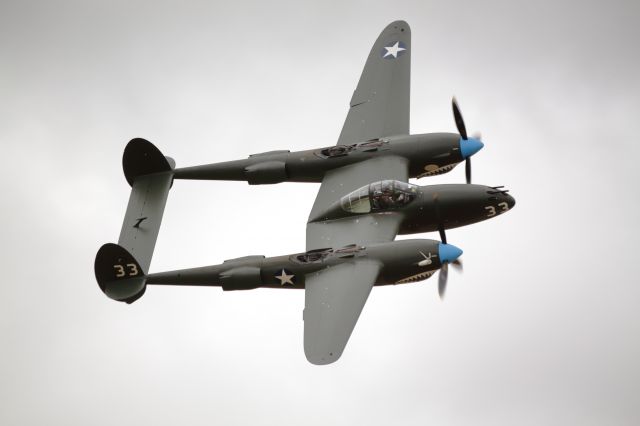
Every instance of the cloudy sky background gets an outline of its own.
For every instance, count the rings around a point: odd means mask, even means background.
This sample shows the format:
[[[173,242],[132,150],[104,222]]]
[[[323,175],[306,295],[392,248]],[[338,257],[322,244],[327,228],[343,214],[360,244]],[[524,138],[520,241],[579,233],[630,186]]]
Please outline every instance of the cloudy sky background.
[[[1,425],[82,424],[348,425],[353,424],[638,424],[640,420],[640,296],[636,268],[639,208],[638,181],[640,86],[638,49],[640,8],[634,1],[496,1],[482,2],[386,1],[374,2],[4,1],[0,5],[0,133],[3,191],[0,227],[2,280],[0,287],[0,419]],[[449,98],[458,96],[469,131],[481,131],[486,147],[473,159],[475,183],[507,186],[518,201],[514,211],[490,221],[447,233],[451,242],[464,249],[465,274],[451,274],[446,303],[439,302],[435,279],[411,285],[374,289],[341,360],[321,368],[307,363],[302,348],[304,292],[267,290],[224,293],[217,288],[152,287],[133,306],[113,302],[100,292],[93,275],[93,258],[101,244],[117,240],[130,190],[121,172],[121,153],[128,139],[145,136],[182,166],[234,159],[273,149],[299,150],[335,144],[370,46],[388,22],[405,18],[413,28],[411,132],[455,131]],[[206,265],[246,254],[279,255],[303,250],[305,222],[318,186],[293,183],[251,188],[245,183],[176,181],[171,192],[151,269],[155,271]],[[463,167],[442,176],[418,183],[464,182]]]

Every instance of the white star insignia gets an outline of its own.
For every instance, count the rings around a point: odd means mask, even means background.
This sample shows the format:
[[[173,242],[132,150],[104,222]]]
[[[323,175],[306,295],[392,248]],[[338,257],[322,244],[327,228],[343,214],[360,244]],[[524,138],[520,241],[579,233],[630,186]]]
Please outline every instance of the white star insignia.
[[[389,47],[384,47],[387,51],[383,58],[385,58],[390,55],[397,59],[399,52],[406,50],[405,48],[399,46],[399,42],[396,42],[393,46]]]
[[[279,280],[280,280],[280,283],[283,287],[285,284],[289,284],[294,285],[293,281],[292,280],[295,276],[292,274],[288,275],[284,269],[282,269],[281,274],[274,277]]]

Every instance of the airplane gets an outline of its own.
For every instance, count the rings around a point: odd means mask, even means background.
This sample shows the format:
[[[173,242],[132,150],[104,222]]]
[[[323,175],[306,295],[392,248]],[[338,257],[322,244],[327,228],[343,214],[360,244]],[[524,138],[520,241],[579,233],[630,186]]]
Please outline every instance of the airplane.
[[[483,146],[481,140],[467,137],[464,122],[454,98],[453,111],[459,134],[444,133],[409,135],[409,81],[411,33],[407,22],[397,20],[386,27],[373,45],[356,90],[337,146],[301,152],[275,151],[251,156],[247,159],[185,168],[176,168],[174,160],[166,156],[150,142],[139,138],[130,141],[123,154],[124,174],[132,189],[118,244],[108,243],[99,248],[94,265],[96,279],[102,291],[113,300],[132,303],[144,294],[147,285],[196,285],[219,286],[224,290],[246,290],[260,288],[296,288],[305,290],[304,327],[304,352],[310,362],[318,365],[329,364],[340,358],[373,286],[416,282],[428,278],[440,269],[438,291],[443,298],[446,288],[449,264],[459,267],[462,250],[447,242],[445,230],[485,220],[510,210],[516,202],[505,188],[471,184],[470,157]],[[149,274],[149,268],[168,195],[174,179],[246,180],[250,184],[267,184],[287,181],[322,182],[307,223],[306,251],[277,257],[251,256],[228,260],[218,265]],[[465,160],[467,184],[419,186],[409,183],[409,178],[445,173]],[[396,235],[439,231],[440,241],[423,239],[394,241]]]

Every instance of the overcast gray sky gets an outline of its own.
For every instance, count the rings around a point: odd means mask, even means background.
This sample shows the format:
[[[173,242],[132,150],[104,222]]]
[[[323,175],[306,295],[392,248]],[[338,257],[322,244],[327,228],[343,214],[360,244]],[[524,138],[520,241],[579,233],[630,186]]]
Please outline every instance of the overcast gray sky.
[[[472,424],[640,424],[640,292],[635,264],[639,234],[638,145],[640,102],[638,3],[633,1],[468,1],[289,2],[141,1],[3,1],[0,5],[0,133],[3,191],[0,225],[2,281],[0,287],[0,423],[4,425],[223,424],[231,425]],[[374,289],[341,360],[321,368],[307,363],[302,348],[304,292],[265,290],[224,293],[217,288],[152,288],[133,306],[113,302],[100,292],[93,275],[93,258],[101,244],[117,240],[129,193],[120,165],[123,146],[133,137],[146,137],[182,166],[240,158],[271,149],[298,150],[335,144],[370,46],[388,22],[405,18],[413,28],[411,132],[455,131],[449,99],[457,95],[470,131],[481,131],[486,147],[474,159],[474,182],[509,187],[518,202],[513,211],[492,221],[449,232],[449,241],[464,249],[465,275],[451,274],[446,303],[439,302],[435,279],[409,285]],[[279,255],[303,250],[305,222],[318,186],[296,183],[251,188],[246,183],[177,181],[171,192],[151,269],[155,271],[205,265],[247,254]],[[460,167],[443,176],[419,183],[464,182]]]

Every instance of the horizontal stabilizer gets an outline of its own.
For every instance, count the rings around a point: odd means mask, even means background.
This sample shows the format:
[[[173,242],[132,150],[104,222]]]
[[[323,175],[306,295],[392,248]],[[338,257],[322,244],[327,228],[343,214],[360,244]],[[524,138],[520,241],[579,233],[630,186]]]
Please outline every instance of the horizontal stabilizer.
[[[151,143],[143,139],[138,138],[130,141],[123,154],[123,167],[126,178],[132,187],[129,201],[118,242],[118,244],[131,253],[138,261],[144,273],[148,273],[151,260],[161,223],[169,191],[172,184],[174,161],[165,156]]]

